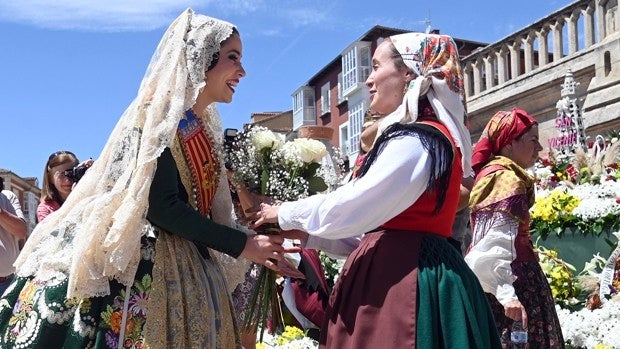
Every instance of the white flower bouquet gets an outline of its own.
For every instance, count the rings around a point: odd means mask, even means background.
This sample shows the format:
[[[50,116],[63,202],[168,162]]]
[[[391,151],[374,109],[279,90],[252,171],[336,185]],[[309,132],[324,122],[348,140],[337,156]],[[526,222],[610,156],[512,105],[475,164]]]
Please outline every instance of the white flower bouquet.
[[[236,183],[245,187],[251,192],[258,193],[276,200],[286,201],[300,199],[326,190],[337,182],[338,178],[335,174],[322,171],[322,162],[328,153],[324,144],[318,140],[308,139],[296,139],[285,143],[283,135],[275,133],[263,127],[253,127],[247,131],[238,135],[234,143],[232,152],[228,153],[233,172],[233,179]]]
[[[241,201],[244,192],[258,194],[270,200],[291,201],[331,189],[340,181],[335,171],[328,166],[332,164],[326,147],[322,142],[311,139],[296,139],[286,142],[283,135],[271,131],[263,127],[255,126],[237,136],[228,155],[227,161],[231,166],[233,182],[238,186],[238,191]],[[261,267],[257,282],[250,298],[250,305],[245,317],[244,330],[250,331],[258,326],[261,328],[260,339],[262,341],[264,330],[267,326],[267,319],[271,320],[271,327],[279,331],[283,330],[283,322],[279,298],[276,288],[276,273],[265,267]],[[265,234],[278,234],[279,228],[275,225],[265,225],[264,229],[258,232]],[[256,200],[249,199],[254,205],[246,204],[246,206],[256,206]]]

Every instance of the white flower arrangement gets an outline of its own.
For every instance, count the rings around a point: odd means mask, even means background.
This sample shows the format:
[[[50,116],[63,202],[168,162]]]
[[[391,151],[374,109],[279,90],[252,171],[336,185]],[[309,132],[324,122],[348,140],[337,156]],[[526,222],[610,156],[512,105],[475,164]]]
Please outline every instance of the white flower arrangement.
[[[612,234],[618,239],[616,251],[608,258],[601,257],[597,252],[590,261],[586,263],[584,269],[576,279],[583,294],[587,294],[586,307],[577,310],[562,307],[556,303],[556,310],[562,330],[564,339],[569,348],[590,348],[595,349],[620,348],[620,297],[618,290],[620,271],[615,268],[619,262],[620,255],[620,231]]]
[[[237,136],[231,151],[228,155],[232,166],[234,180],[252,192],[259,193],[277,200],[286,201],[304,198],[310,195],[328,190],[339,181],[338,171],[335,171],[334,167],[328,168],[327,163],[330,163],[326,146],[321,142],[313,139],[297,139],[285,142],[283,135],[275,133],[263,127],[255,126]]]
[[[592,310],[585,308],[574,312],[556,305],[556,309],[561,326],[565,342],[576,348],[598,348],[596,347],[620,348],[620,301],[607,301],[601,308]]]

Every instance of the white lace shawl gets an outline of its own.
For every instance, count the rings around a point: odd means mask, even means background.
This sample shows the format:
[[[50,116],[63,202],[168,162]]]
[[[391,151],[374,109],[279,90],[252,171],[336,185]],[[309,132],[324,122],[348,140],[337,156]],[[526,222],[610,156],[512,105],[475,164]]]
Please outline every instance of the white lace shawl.
[[[123,114],[111,134],[100,156],[74,189],[63,206],[36,227],[15,264],[19,276],[32,276],[44,281],[57,277],[69,277],[68,297],[87,297],[109,295],[109,279],[115,279],[125,285],[132,285],[140,257],[140,237],[152,228],[146,220],[149,191],[159,156],[166,147],[172,146],[179,121],[186,110],[193,106],[200,91],[205,85],[205,72],[215,53],[219,52],[221,42],[231,35],[234,27],[229,23],[197,14],[188,8],[173,22],[163,36],[151,60],[136,97]],[[212,219],[232,225],[230,196],[222,188],[226,178],[222,178],[215,200]],[[214,132],[221,129],[221,125],[214,125]],[[217,124],[219,117],[212,121]]]

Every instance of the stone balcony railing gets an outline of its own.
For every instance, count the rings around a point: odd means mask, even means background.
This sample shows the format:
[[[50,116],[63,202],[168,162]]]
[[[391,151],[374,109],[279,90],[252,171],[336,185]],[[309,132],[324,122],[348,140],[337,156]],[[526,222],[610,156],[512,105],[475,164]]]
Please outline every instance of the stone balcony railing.
[[[594,45],[617,31],[620,24],[620,17],[617,1],[611,0],[578,0],[519,31],[497,42],[477,50],[462,59],[464,74],[465,94],[468,101],[475,99],[478,95],[489,93],[525,75],[552,64],[556,64],[565,57],[573,55]]]

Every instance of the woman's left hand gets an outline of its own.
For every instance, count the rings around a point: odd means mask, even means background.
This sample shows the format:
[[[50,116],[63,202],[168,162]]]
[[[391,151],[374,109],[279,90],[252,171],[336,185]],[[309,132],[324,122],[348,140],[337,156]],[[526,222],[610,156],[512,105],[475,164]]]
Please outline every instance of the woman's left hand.
[[[268,223],[278,223],[278,217],[280,206],[278,205],[270,205],[263,202],[260,206],[260,211],[256,213],[257,220],[254,223],[253,228],[259,227],[263,224]]]

